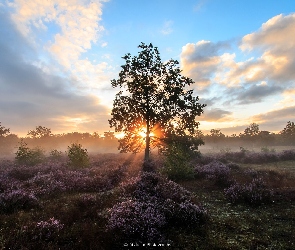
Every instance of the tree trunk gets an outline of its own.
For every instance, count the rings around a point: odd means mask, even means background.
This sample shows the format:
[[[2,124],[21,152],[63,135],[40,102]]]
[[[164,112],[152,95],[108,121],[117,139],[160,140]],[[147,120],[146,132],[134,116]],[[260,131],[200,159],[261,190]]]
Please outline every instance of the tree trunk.
[[[149,160],[150,148],[150,133],[149,120],[147,121],[146,134],[146,143],[145,154],[144,161],[148,161]]]

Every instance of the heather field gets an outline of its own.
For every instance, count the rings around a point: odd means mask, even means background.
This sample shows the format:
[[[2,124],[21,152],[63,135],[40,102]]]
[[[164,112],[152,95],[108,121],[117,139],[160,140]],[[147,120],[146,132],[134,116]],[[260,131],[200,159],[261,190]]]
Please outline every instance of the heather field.
[[[131,249],[135,248],[158,249],[295,249],[295,150],[254,152],[241,149],[236,152],[222,152],[211,154],[203,154],[189,162],[181,164],[175,162],[171,165],[163,158],[153,153],[151,162],[143,164],[143,154],[94,154],[77,164],[67,155],[56,152],[37,161],[26,161],[22,158],[1,160],[0,169],[0,249]]]

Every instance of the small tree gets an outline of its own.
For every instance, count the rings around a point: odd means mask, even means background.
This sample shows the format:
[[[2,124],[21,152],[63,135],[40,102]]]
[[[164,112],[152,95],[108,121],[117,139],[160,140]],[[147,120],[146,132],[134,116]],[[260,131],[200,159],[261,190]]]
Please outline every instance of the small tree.
[[[74,168],[84,168],[89,166],[89,158],[88,154],[87,149],[83,149],[81,144],[76,143],[72,143],[68,148],[67,154],[69,159],[69,165]]]
[[[19,144],[18,150],[17,150],[15,159],[17,164],[20,165],[34,166],[35,165],[41,163],[45,160],[45,156],[44,152],[41,148],[37,147],[36,147],[32,149],[28,147],[27,143],[22,140],[21,140]]]
[[[203,108],[207,105],[198,104],[198,97],[193,95],[193,90],[188,90],[187,87],[194,83],[192,79],[181,75],[181,71],[178,65],[178,61],[172,59],[165,63],[162,63],[158,49],[151,44],[147,45],[142,43],[138,46],[141,50],[138,55],[133,57],[127,53],[123,58],[125,62],[119,75],[119,79],[110,81],[113,87],[119,87],[124,89],[117,93],[113,104],[112,117],[109,121],[111,127],[114,127],[116,132],[124,132],[125,136],[119,140],[119,149],[123,152],[132,152],[137,153],[145,148],[145,160],[149,159],[150,148],[152,144],[156,146],[162,143],[168,138],[174,135],[186,137],[187,136],[194,137],[199,124],[195,118],[203,113]],[[144,137],[140,134],[145,133]]]

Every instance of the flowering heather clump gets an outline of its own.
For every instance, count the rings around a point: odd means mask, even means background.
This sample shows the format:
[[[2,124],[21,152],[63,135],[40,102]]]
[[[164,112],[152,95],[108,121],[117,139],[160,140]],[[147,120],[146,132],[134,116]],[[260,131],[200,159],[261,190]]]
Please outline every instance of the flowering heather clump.
[[[34,194],[21,189],[17,189],[19,190],[15,190],[7,191],[5,192],[0,194],[0,212],[10,213],[20,209],[28,209],[36,207],[38,207],[39,203],[38,200]]]
[[[75,200],[76,205],[82,208],[89,208],[89,206],[93,206],[97,202],[97,198],[96,195],[90,194],[81,194],[78,199]]]
[[[56,178],[57,173],[53,172],[49,172],[51,173],[45,174],[39,173],[35,176],[26,182],[28,188],[35,190],[38,195],[51,194],[56,194],[62,192],[66,190],[66,187],[64,183],[58,178]]]
[[[248,169],[245,170],[244,173],[245,174],[254,178],[258,177],[258,171],[253,169],[248,168]]]
[[[165,181],[165,182],[158,183],[160,184],[156,187],[156,190],[158,194],[163,200],[170,199],[178,203],[180,203],[186,201],[191,201],[192,197],[192,194],[187,190],[178,184],[172,181]]]
[[[278,154],[279,159],[282,160],[295,160],[295,150],[286,150],[282,151],[282,152]]]
[[[227,185],[230,181],[230,168],[221,162],[217,161],[213,161],[203,166],[199,166],[195,167],[195,173],[196,177],[204,177],[211,180],[214,180],[216,184],[223,185]]]
[[[268,203],[272,200],[273,196],[273,194],[272,190],[268,189],[261,178],[254,178],[250,183],[244,184],[240,184],[236,183],[231,186],[223,191],[225,192],[225,196],[229,199],[230,202],[235,203],[246,203],[250,205],[260,205],[263,203]]]
[[[20,188],[21,186],[21,182],[17,180],[9,178],[10,177],[5,174],[0,174],[0,193],[5,192],[7,190],[16,190]]]
[[[133,178],[126,182],[121,184],[120,188],[123,192],[124,196],[129,199],[116,205],[110,210],[109,230],[113,230],[117,234],[123,233],[124,237],[140,240],[158,240],[164,237],[159,231],[164,227],[175,227],[196,228],[205,223],[207,216],[207,211],[192,202],[193,198],[191,193],[176,183],[155,173],[144,172],[140,177]]]
[[[144,202],[139,201],[135,200],[128,200],[115,205],[110,210],[110,216],[109,220],[108,229],[120,232],[125,236],[131,239],[134,239],[146,241],[150,241],[157,240],[161,237],[160,228],[165,225],[165,217],[163,213],[157,208],[157,204],[148,201]]]
[[[28,234],[29,234],[31,239],[36,240],[53,241],[57,236],[58,238],[58,233],[63,229],[64,225],[58,220],[53,217],[46,221],[42,221],[38,222],[31,226],[26,226],[22,229]]]

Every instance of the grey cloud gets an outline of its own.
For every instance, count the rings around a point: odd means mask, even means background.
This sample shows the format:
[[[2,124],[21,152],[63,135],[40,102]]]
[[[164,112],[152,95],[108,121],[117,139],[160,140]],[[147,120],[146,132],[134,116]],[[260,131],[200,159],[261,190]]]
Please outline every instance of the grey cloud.
[[[287,121],[286,122],[290,120],[293,121],[295,120],[295,106],[290,106],[292,107],[288,107],[281,109],[268,112],[267,113],[254,116],[253,117],[254,120],[259,120],[265,122],[271,122],[278,119],[283,120]]]
[[[223,104],[224,105],[230,105],[234,103],[241,105],[257,103],[263,102],[267,97],[277,94],[282,92],[283,88],[281,86],[273,85],[256,85],[252,84],[250,87],[246,87],[246,85],[240,87],[230,88],[224,92],[227,99]]]
[[[219,52],[220,51],[224,49],[228,49],[230,48],[230,44],[226,42],[219,42],[215,43],[209,42],[203,42],[205,43],[196,44],[195,43],[193,52],[187,55],[186,56],[186,60],[187,58],[188,62],[204,62],[210,60],[210,57],[218,56]]]
[[[205,107],[204,112],[204,113],[201,117],[202,120],[211,121],[219,121],[225,119],[226,119],[226,117],[232,114],[232,112],[217,108],[208,109],[208,111]]]

